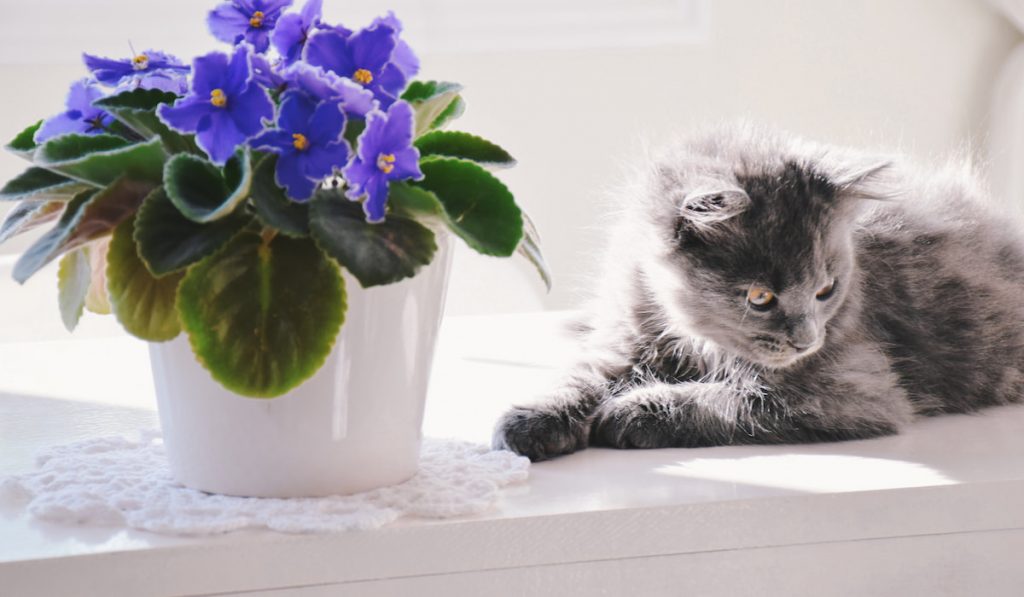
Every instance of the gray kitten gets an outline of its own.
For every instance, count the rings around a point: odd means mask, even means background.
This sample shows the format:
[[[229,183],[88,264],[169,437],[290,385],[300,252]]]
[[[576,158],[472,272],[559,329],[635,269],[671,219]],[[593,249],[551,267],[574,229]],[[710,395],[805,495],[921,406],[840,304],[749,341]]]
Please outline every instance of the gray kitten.
[[[512,408],[498,423],[493,444],[539,460],[573,452],[590,444],[620,448],[690,447],[750,443],[782,443],[849,440],[895,433],[917,416],[971,411],[985,406],[1019,401],[1024,394],[1024,244],[1015,222],[995,214],[969,176],[950,171],[926,171],[741,125],[683,144],[656,160],[636,186],[619,198],[624,211],[612,237],[602,285],[583,331],[585,354],[559,387],[540,403]]]

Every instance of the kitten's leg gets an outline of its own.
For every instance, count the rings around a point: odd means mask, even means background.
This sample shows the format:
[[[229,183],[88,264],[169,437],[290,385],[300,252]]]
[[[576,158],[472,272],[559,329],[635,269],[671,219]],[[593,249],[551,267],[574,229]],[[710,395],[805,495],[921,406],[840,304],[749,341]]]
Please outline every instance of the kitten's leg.
[[[769,389],[763,392],[746,393],[727,383],[684,382],[677,384],[657,383],[638,387],[604,402],[596,411],[591,428],[591,444],[621,448],[693,447],[753,443],[792,443],[859,439],[895,433],[913,415],[901,389],[892,386],[888,394],[858,396],[851,387],[814,388],[820,392],[833,391],[828,395],[783,394]],[[845,407],[844,403],[858,405],[854,408]]]
[[[580,366],[558,388],[543,400],[534,404],[513,407],[500,418],[495,427],[492,444],[495,449],[508,449],[537,461],[577,451],[585,447],[588,442],[590,417],[596,408],[607,397],[609,381],[607,377],[589,366]]]

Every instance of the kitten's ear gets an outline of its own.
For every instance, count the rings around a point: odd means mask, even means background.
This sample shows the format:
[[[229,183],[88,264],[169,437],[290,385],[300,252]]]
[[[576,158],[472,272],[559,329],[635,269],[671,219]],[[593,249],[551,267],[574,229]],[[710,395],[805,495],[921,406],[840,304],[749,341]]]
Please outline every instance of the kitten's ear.
[[[706,188],[696,189],[686,194],[683,199],[680,206],[680,217],[696,230],[704,230],[712,228],[717,224],[734,217],[746,210],[750,204],[750,199],[744,191],[738,188]]]
[[[851,163],[835,168],[828,174],[828,178],[839,196],[845,198],[883,200],[890,199],[899,194],[897,187],[894,183],[893,171],[894,167],[892,160],[886,159],[873,159]]]

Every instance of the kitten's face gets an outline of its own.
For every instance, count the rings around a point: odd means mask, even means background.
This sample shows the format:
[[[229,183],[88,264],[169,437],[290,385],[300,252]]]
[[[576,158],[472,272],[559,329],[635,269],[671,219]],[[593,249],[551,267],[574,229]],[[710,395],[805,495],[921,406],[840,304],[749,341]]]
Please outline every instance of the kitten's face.
[[[649,280],[657,296],[682,327],[750,361],[773,368],[787,367],[816,352],[825,344],[829,321],[834,317],[846,298],[854,265],[848,210],[841,209],[835,188],[821,177],[810,175],[790,163],[778,172],[734,179],[737,187],[735,195],[705,197],[681,206],[671,243]],[[731,210],[735,213],[723,220],[705,221],[714,210]]]

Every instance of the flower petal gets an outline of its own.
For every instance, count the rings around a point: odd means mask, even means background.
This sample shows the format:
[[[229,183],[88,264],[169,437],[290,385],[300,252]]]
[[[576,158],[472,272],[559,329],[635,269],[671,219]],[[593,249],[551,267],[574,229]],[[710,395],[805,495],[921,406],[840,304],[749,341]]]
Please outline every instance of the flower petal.
[[[313,66],[320,66],[327,70],[332,71],[342,76],[350,76],[356,69],[346,37],[341,33],[335,30],[321,30],[311,37],[307,43],[304,53],[305,60]]]
[[[387,180],[384,176],[372,177],[365,189],[366,193],[366,198],[363,203],[363,207],[367,222],[376,223],[383,221],[385,217],[389,186]]]
[[[377,75],[388,62],[395,47],[395,33],[393,29],[383,25],[370,29],[365,29],[352,36],[348,41],[355,69],[366,69]]]
[[[263,120],[271,120],[274,116],[274,106],[265,89],[255,84],[251,84],[244,92],[229,99],[229,106],[228,110],[239,131],[247,137],[251,137],[261,131],[264,127]]]
[[[336,170],[340,170],[348,161],[350,152],[347,142],[343,141],[326,145],[314,145],[305,153],[305,174],[312,178],[325,178]]]
[[[212,90],[224,86],[223,73],[227,70],[229,63],[228,56],[220,52],[212,52],[194,59],[193,66],[192,90],[194,94],[204,99],[208,99]]]
[[[209,125],[205,130],[200,130],[196,136],[197,143],[207,154],[212,162],[222,166],[234,153],[237,147],[245,141],[248,135],[239,130],[230,114],[218,108],[216,112],[210,114]]]
[[[316,144],[323,145],[336,142],[341,139],[342,134],[345,124],[345,117],[338,104],[334,102],[323,102],[316,106],[308,121],[308,128],[310,140]]]
[[[309,132],[309,122],[316,108],[317,103],[304,94],[296,91],[289,91],[285,95],[280,108],[277,123],[279,128],[289,133],[301,133],[305,134]]]
[[[235,43],[244,36],[249,27],[249,21],[252,12],[243,12],[235,2],[228,1],[218,5],[207,15],[207,25],[210,32],[218,40],[228,43]]]
[[[415,147],[409,147],[395,153],[394,169],[388,175],[389,180],[408,179],[421,180],[424,176],[419,166],[420,153]]]
[[[216,109],[207,101],[199,100],[192,97],[179,100],[173,105],[162,104],[158,109],[157,113],[160,119],[171,128],[181,133],[193,133],[199,130],[199,123],[202,118],[211,114]]]
[[[403,101],[399,101],[389,108],[387,115],[387,119],[382,136],[390,150],[394,151],[411,146],[414,127],[413,111],[409,103]]]
[[[275,172],[275,180],[279,186],[285,188],[288,196],[293,199],[300,200],[308,199],[312,194],[318,183],[308,178],[305,174],[305,167],[301,153],[296,152],[282,154],[278,159]]]
[[[254,149],[269,150],[278,153],[284,150],[291,150],[293,147],[293,138],[291,133],[278,129],[266,130],[249,140],[248,144]]]

